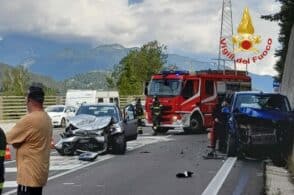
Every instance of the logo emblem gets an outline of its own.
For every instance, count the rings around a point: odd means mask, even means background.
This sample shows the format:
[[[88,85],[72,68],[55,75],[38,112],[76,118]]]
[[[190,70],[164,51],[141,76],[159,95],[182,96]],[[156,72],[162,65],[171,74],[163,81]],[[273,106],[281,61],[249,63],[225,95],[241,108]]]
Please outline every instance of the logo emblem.
[[[238,34],[234,35],[228,39],[224,37],[221,37],[220,42],[220,46],[222,55],[231,60],[233,60],[237,63],[247,65],[252,63],[256,63],[264,59],[268,54],[271,49],[272,45],[272,39],[268,38],[264,45],[261,44],[262,40],[260,35],[255,35],[255,31],[248,8],[244,8],[243,15],[241,21],[237,29]],[[234,45],[234,50],[227,45],[229,44]],[[257,49],[258,46],[261,50]]]
[[[260,52],[259,51],[255,46],[261,42],[261,38],[259,35],[255,35],[254,33],[254,29],[251,18],[248,8],[245,8],[243,14],[242,18],[237,30],[238,34],[233,36],[232,39],[233,44],[236,46],[235,51],[235,52],[244,51],[252,51],[256,53]]]

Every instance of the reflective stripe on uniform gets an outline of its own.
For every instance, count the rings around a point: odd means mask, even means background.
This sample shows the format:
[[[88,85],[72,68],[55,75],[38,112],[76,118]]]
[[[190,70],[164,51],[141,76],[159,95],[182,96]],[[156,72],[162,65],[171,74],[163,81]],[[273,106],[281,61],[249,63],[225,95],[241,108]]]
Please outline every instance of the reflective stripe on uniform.
[[[6,150],[0,150],[0,157],[4,157],[6,152]]]
[[[0,189],[3,189],[4,182],[3,182],[1,183],[0,184]]]

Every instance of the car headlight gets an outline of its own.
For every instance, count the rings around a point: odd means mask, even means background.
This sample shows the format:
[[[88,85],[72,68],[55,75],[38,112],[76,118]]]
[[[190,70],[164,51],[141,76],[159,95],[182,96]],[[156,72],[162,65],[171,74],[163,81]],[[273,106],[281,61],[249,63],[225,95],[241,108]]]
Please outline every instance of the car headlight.
[[[120,125],[118,124],[113,124],[112,128],[111,129],[112,132],[117,131],[118,132],[122,132],[122,129]]]
[[[176,122],[178,118],[175,114],[172,118],[172,121],[175,122]]]

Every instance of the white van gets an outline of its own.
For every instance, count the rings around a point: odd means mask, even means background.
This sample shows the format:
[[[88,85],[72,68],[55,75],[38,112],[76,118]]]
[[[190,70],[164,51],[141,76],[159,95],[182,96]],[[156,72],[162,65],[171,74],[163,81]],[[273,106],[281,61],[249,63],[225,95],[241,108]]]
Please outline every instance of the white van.
[[[119,105],[119,95],[118,91],[106,91],[86,90],[75,90],[71,89],[73,90],[68,90],[66,94],[65,105],[70,106],[78,107],[82,104],[88,104],[105,103],[117,103],[115,104]]]

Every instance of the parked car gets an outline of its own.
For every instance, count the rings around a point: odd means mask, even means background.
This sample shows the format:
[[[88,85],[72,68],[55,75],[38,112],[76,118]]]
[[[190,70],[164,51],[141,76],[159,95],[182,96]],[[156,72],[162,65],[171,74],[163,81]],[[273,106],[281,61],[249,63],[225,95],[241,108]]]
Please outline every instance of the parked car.
[[[123,115],[116,103],[99,103],[98,104],[86,105],[81,105],[77,111],[74,117],[69,118],[68,125],[65,130],[65,133],[61,134],[62,139],[55,145],[56,150],[62,155],[73,155],[79,151],[105,152],[110,151],[116,154],[124,154],[127,146],[127,141],[133,140],[137,139],[137,127],[136,120],[134,117],[134,113],[129,106],[124,107]]]
[[[76,108],[71,106],[59,105],[51,105],[53,106],[48,106],[45,110],[48,114],[50,117],[52,121],[52,125],[55,126],[59,126],[64,127],[66,126],[66,122],[67,118],[71,117],[75,115]]]
[[[229,115],[227,128],[228,128],[227,150],[228,156],[238,156],[242,154],[255,153],[261,151],[266,155],[271,157],[274,162],[279,163],[285,162],[292,147],[293,139],[294,115],[286,96],[275,93],[250,92],[236,92],[232,98],[230,109],[222,110]]]

